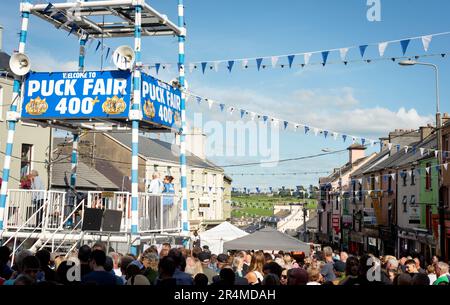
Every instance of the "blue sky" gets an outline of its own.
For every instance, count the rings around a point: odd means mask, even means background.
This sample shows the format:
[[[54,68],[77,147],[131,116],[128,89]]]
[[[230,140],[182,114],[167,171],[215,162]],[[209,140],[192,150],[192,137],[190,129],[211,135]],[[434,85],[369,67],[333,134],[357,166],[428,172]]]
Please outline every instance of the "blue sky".
[[[203,75],[198,71],[187,75],[191,91],[232,106],[330,130],[373,138],[377,138],[396,128],[415,128],[433,120],[435,99],[433,72],[425,67],[399,67],[395,62],[385,61],[368,64],[364,63],[345,65],[312,66],[302,69],[266,69],[258,73],[254,67],[243,71],[237,62],[232,74],[228,72],[223,64],[217,72],[210,71]],[[188,33],[186,48],[186,61],[197,61],[266,56],[324,50],[450,31],[450,21],[447,15],[450,8],[450,2],[443,0],[381,0],[381,22],[369,22],[366,17],[368,7],[365,0],[348,0],[344,1],[320,0],[237,1],[186,0],[185,4]],[[78,40],[32,16],[27,51],[36,70],[70,70],[76,67],[78,52]],[[300,132],[287,131],[279,133],[279,159],[318,154],[324,148],[343,149],[349,144],[313,136],[305,136]],[[231,168],[228,173],[268,173],[318,171],[327,171],[347,161],[346,153],[315,159],[284,163],[272,168],[263,168],[259,166]],[[177,58],[177,41],[174,37],[145,39],[143,45],[143,62],[175,62]],[[0,13],[0,23],[5,27],[4,48],[8,53],[17,48],[20,23],[18,8],[19,1],[3,1]],[[285,177],[234,177],[236,187],[273,187],[316,184],[318,177],[313,175]],[[441,70],[441,107],[443,112],[450,111],[447,101],[450,93],[446,83],[450,82],[449,58],[427,58],[422,60],[438,64]],[[191,103],[187,105],[190,120],[194,113],[203,113],[205,121],[211,120],[223,123],[239,119],[239,114],[231,116]],[[212,160],[221,165],[264,160],[261,156],[243,156],[215,157],[210,151]],[[175,0],[153,0],[152,5],[175,21],[177,6]],[[434,38],[427,53],[439,53],[449,51],[450,34]],[[101,58],[92,46],[87,55],[87,69],[98,69]],[[411,42],[407,55],[425,54],[420,39]],[[385,57],[402,55],[399,43],[388,46]],[[119,39],[105,41],[112,48],[124,44],[132,44],[132,40]],[[372,46],[366,52],[366,58],[378,58],[377,48]],[[174,77],[174,73],[161,72],[158,77],[167,81]],[[348,59],[360,59],[357,49],[348,53]],[[340,55],[336,51],[329,56],[330,61],[338,59]],[[319,62],[319,55],[314,55],[310,62]]]

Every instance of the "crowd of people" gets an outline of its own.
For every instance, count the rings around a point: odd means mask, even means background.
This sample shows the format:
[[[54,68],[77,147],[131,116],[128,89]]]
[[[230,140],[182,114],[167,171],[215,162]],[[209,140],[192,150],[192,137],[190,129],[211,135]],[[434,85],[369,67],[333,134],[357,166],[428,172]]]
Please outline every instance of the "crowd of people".
[[[172,247],[168,242],[158,247],[153,245],[147,248],[137,257],[131,254],[123,255],[105,247],[104,243],[96,243],[92,247],[85,245],[66,255],[55,255],[44,249],[34,253],[28,250],[20,250],[14,257],[14,261],[11,265],[11,251],[7,246],[0,247],[0,285],[152,285],[169,287],[183,285],[207,286],[262,285],[272,286],[279,285],[449,285],[449,266],[435,257],[433,262],[425,268],[418,257],[403,257],[399,259],[392,256],[377,258],[371,255],[365,255],[360,257],[350,256],[345,252],[335,252],[329,247],[306,256],[302,253],[250,251],[237,251],[227,254],[212,254],[206,246],[202,248],[196,246],[191,250],[181,247]]]

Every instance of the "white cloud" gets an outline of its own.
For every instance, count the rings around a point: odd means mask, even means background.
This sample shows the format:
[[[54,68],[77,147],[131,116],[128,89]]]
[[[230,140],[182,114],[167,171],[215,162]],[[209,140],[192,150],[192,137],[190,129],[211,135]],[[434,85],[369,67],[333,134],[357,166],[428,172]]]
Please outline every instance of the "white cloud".
[[[361,102],[354,96],[355,89],[347,87],[336,89],[306,89],[295,91],[285,97],[274,98],[254,90],[235,88],[217,88],[193,86],[192,91],[226,105],[276,117],[281,120],[286,120],[297,123],[301,123],[327,130],[359,136],[375,137],[384,136],[390,131],[397,129],[414,129],[433,122],[433,116],[419,114],[416,109],[403,107],[394,110],[379,106],[371,107],[363,107]],[[208,118],[222,121],[232,119],[230,116],[220,112],[220,110],[211,111],[204,105],[195,109],[205,112],[209,112]],[[239,119],[239,110],[232,118]],[[197,103],[192,100],[191,105]]]
[[[50,72],[71,71],[78,71],[78,61],[65,61],[61,62],[47,54],[41,54],[30,54],[31,67],[33,71],[41,72]]]

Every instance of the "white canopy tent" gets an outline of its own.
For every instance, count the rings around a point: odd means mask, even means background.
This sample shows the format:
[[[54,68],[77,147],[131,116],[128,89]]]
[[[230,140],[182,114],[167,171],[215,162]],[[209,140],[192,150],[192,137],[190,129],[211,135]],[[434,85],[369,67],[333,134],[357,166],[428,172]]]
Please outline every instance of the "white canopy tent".
[[[203,232],[199,234],[200,236],[201,246],[208,246],[212,254],[218,254],[223,253],[223,243],[229,241],[245,236],[249,234],[228,222],[224,222],[219,225],[207,231]]]

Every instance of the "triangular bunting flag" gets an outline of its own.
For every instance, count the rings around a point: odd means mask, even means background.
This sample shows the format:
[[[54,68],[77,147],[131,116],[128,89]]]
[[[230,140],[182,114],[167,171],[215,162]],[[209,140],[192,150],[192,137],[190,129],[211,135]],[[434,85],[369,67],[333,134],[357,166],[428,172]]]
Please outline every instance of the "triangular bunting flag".
[[[234,114],[233,113],[235,108],[234,107],[230,107],[229,110],[230,115]]]
[[[212,102],[214,101],[209,99],[207,100],[208,104],[210,110],[212,106],[214,102]]]
[[[314,128],[313,131],[314,131],[314,135],[317,136],[319,132],[319,129],[318,128]]]
[[[421,156],[425,155],[424,154],[425,148],[419,148]]]
[[[225,105],[223,104],[221,104],[219,105],[222,112],[223,112]]]
[[[435,158],[437,158],[439,153],[438,149],[437,151],[436,149],[434,153],[435,154]]]
[[[191,63],[190,65],[189,63],[189,72],[192,73],[195,67],[195,65]]]
[[[323,51],[322,54],[323,63],[324,67],[326,65],[329,53],[329,51]]]
[[[48,12],[53,6],[53,4],[49,3],[43,11],[44,14]]]
[[[328,134],[328,131],[325,130],[323,133],[324,133],[324,137],[327,138]]]
[[[362,45],[360,46],[359,47],[360,53],[362,58],[364,58],[364,55],[366,50],[368,46],[369,45]]]
[[[399,152],[401,147],[399,144],[397,146],[396,144],[397,152]]]
[[[161,65],[160,63],[156,63],[155,66],[156,72],[158,75]]]
[[[264,117],[263,115],[263,121],[266,122],[267,122],[268,118],[269,117],[265,115]]]
[[[380,57],[383,57],[386,49],[388,45],[388,42],[382,42],[378,44],[378,48]]]
[[[397,174],[393,173],[391,175],[391,179],[395,181],[396,175]]]
[[[271,63],[273,68],[275,68],[278,62],[279,58],[280,57],[274,56],[272,57],[271,58]]]
[[[246,111],[242,109],[240,110],[241,118],[243,118],[243,116],[244,116]]]
[[[284,129],[287,129],[288,125],[288,122],[286,121],[284,121]]]
[[[430,167],[426,167],[426,171],[428,175],[430,172]]]
[[[309,132],[310,128],[308,126],[304,126],[305,135],[306,134]]]
[[[356,142],[356,138],[354,137],[352,137],[352,144],[355,144]]]
[[[304,56],[304,64],[307,65],[309,64],[310,59],[312,55],[312,53],[305,53]]]
[[[98,41],[95,51],[97,52],[101,44],[101,43],[102,42]]]
[[[243,59],[241,63],[242,63],[242,68],[244,69],[248,67],[248,59]]]
[[[402,50],[404,56],[406,52],[410,42],[410,39],[404,39],[406,40],[401,40],[400,42],[402,49]]]
[[[448,163],[444,163],[443,166],[446,171],[447,171],[448,167]]]
[[[207,66],[207,62],[203,62],[201,63],[202,69],[203,74],[204,74]]]
[[[231,74],[233,66],[234,65],[234,61],[232,60],[230,61],[228,61],[228,69]]]
[[[428,36],[423,36],[422,39],[422,43],[425,51],[427,52],[432,39],[432,35],[426,35]]]
[[[257,58],[256,61],[257,65],[257,69],[259,72],[263,59],[263,58]]]
[[[288,58],[289,66],[291,69],[294,59],[295,59],[295,55],[289,55]]]
[[[215,72],[218,72],[219,68],[219,66],[220,62],[217,61],[213,63]]]
[[[347,136],[348,135],[342,135],[343,141],[344,142],[346,142]]]
[[[332,133],[334,140],[337,140],[338,134],[339,133],[334,132]]]
[[[340,56],[342,61],[345,61],[347,56],[347,54],[349,50],[349,48],[342,48],[338,51],[340,51]]]
[[[202,98],[197,96],[196,99],[199,105],[201,103],[202,99]]]
[[[361,143],[364,147],[366,140],[365,138],[361,138]]]
[[[408,148],[410,147],[406,146],[404,147],[405,153],[405,155],[408,151]]]

